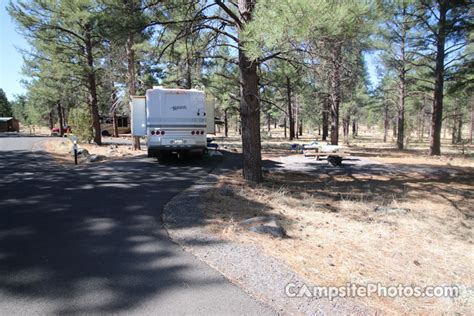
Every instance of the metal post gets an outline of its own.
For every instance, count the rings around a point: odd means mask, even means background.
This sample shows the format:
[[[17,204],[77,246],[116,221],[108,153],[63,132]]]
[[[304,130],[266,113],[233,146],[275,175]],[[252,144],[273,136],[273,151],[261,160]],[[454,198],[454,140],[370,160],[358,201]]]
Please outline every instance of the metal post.
[[[73,144],[74,158],[74,162],[76,166],[77,164],[77,140],[73,140]]]

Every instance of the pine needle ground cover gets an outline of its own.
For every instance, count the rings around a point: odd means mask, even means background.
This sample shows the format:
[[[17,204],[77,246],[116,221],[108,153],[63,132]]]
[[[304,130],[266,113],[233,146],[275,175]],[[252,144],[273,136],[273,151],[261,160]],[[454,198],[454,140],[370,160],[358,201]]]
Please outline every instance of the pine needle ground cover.
[[[474,169],[466,167],[445,169],[441,173],[436,166],[425,165],[422,171],[403,165],[380,164],[377,171],[370,169],[356,173],[331,172],[310,174],[298,172],[268,172],[263,183],[257,186],[249,186],[242,181],[239,172],[227,174],[220,177],[217,189],[208,193],[203,200],[202,206],[208,218],[208,228],[215,234],[233,241],[258,245],[265,253],[282,261],[313,285],[324,286],[343,286],[348,283],[363,284],[379,282],[387,286],[401,284],[423,286],[457,284],[462,291],[458,298],[385,298],[381,297],[359,298],[360,303],[385,313],[424,313],[443,312],[468,314],[474,307],[472,288],[474,281],[474,248],[473,243],[474,209]],[[241,220],[264,215],[271,215],[277,217],[287,232],[288,237],[280,239],[251,232],[240,225]]]

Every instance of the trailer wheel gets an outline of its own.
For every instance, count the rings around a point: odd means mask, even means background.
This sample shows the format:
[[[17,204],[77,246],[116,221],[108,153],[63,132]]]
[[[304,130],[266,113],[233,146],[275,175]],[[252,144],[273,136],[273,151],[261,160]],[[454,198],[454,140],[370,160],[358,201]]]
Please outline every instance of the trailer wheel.
[[[171,161],[171,157],[172,157],[171,153],[164,151],[166,152],[159,152],[154,154],[158,162],[158,163],[163,164]]]
[[[155,156],[157,160],[157,162],[161,164],[162,163],[164,163],[165,159],[165,157],[163,153],[160,153]]]
[[[208,153],[207,154],[207,149],[203,149],[202,151],[197,154],[198,159],[203,159]]]
[[[342,157],[338,156],[329,156],[328,155],[327,160],[331,165],[336,166],[341,166],[342,164]]]

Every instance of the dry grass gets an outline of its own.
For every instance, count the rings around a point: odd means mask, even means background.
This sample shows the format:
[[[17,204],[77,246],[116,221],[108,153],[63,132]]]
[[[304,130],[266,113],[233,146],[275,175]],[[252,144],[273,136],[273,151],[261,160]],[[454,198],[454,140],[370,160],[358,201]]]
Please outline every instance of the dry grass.
[[[402,150],[395,149],[395,140],[391,139],[389,142],[385,143],[380,140],[379,135],[367,135],[351,140],[349,147],[352,154],[357,156],[368,157],[379,162],[395,164],[427,164],[435,166],[448,166],[469,167],[474,168],[474,145],[452,145],[448,139],[442,140],[442,155],[433,157],[428,155],[429,151],[429,146],[428,142],[417,142],[409,143],[406,149]]]
[[[401,172],[389,175],[365,173],[346,175],[287,173],[269,173],[261,186],[249,187],[242,182],[238,173],[221,177],[218,190],[207,195],[203,206],[209,218],[209,228],[215,233],[237,241],[259,245],[269,254],[283,261],[300,274],[317,285],[343,286],[349,283],[363,284],[380,282],[385,285],[448,285],[455,284],[472,288],[470,294],[464,291],[461,297],[455,299],[441,298],[360,298],[361,303],[380,310],[384,313],[412,313],[455,312],[469,314],[474,310],[472,287],[474,283],[473,210],[474,169],[465,169],[462,174],[453,176],[423,175],[416,172]],[[238,223],[242,219],[265,214],[273,214],[280,218],[290,238],[279,239],[258,235],[242,230]],[[407,208],[408,212],[389,213],[373,211],[377,205]]]
[[[142,155],[146,153],[143,149],[136,151],[132,150],[131,145],[121,144],[111,144],[99,146],[92,144],[79,144],[78,147],[86,149],[91,154],[106,156],[106,160],[119,159],[128,156]],[[45,149],[54,156],[56,160],[61,163],[68,164],[74,163],[72,153],[71,155],[72,145],[71,141],[66,138],[57,138],[59,139],[50,140],[45,143]],[[79,159],[79,163],[83,163],[85,159]]]
[[[35,125],[25,125],[20,122],[20,133],[30,135],[45,136],[49,136],[51,133],[50,129],[48,127]]]

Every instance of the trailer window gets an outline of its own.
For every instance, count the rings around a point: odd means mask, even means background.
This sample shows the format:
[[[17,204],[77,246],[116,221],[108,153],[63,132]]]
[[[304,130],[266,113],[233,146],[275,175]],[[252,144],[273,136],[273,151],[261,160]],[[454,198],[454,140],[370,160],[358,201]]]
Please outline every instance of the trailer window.
[[[118,118],[118,127],[128,127],[128,118],[124,117],[126,118]]]

